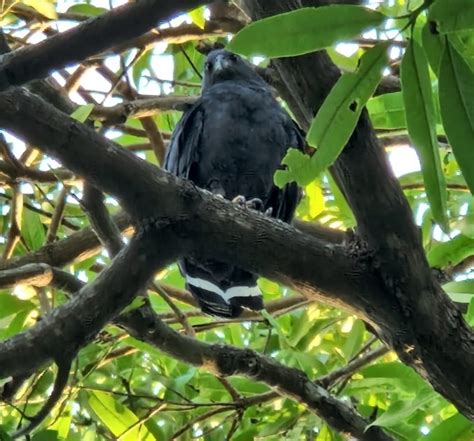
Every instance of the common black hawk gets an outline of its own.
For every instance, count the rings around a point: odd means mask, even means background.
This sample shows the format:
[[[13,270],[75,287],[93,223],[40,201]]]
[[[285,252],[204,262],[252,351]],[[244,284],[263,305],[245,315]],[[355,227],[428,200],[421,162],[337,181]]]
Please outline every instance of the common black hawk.
[[[239,56],[223,49],[211,51],[206,59],[201,99],[185,111],[173,134],[165,160],[164,168],[177,176],[190,180],[200,187],[230,200],[249,201],[251,206],[285,222],[291,222],[299,197],[299,189],[294,182],[281,189],[273,184],[274,172],[281,167],[281,161],[290,147],[304,150],[304,138],[300,129],[275,98],[271,88],[255,71],[251,64]],[[184,258],[179,263],[181,272],[186,279],[186,287],[197,300],[203,312],[222,317],[237,317],[243,309],[259,310],[263,308],[262,294],[257,285],[257,275],[231,264],[212,260]]]

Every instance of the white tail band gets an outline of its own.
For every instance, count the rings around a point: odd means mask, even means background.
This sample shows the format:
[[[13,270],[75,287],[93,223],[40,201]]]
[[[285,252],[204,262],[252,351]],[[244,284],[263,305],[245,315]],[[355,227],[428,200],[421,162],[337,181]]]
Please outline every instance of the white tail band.
[[[206,280],[200,278],[196,278],[186,275],[186,279],[187,283],[197,288],[212,292],[218,295],[222,298],[228,303],[231,298],[238,297],[254,297],[262,295],[260,289],[256,286],[234,286],[224,291],[218,286],[213,283]]]

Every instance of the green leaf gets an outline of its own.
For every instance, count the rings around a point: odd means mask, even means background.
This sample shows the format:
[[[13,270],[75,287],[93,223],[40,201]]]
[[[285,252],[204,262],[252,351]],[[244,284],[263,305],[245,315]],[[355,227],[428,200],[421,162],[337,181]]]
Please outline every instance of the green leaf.
[[[413,369],[398,362],[382,363],[374,364],[364,369],[360,372],[364,378],[353,382],[348,389],[356,389],[362,387],[371,389],[377,386],[387,389],[397,390],[397,392],[403,391],[410,395],[414,395],[418,393],[426,387],[426,383]]]
[[[84,123],[87,119],[91,113],[94,108],[94,104],[85,104],[87,105],[82,105],[77,108],[70,116],[80,122]]]
[[[282,188],[289,182],[296,181],[301,186],[306,186],[315,178],[315,174],[312,169],[311,158],[300,151],[296,149],[290,148],[287,152],[281,163],[288,166],[283,170],[277,170],[274,176],[275,185]]]
[[[13,314],[16,314],[23,311],[31,311],[35,307],[33,303],[29,301],[21,300],[15,296],[4,292],[0,294],[0,319],[7,317]]]
[[[38,432],[33,436],[32,441],[56,441],[60,439],[58,436],[58,432],[55,430],[43,430]]]
[[[261,312],[262,316],[269,322],[271,326],[277,333],[279,337],[280,341],[281,347],[286,349],[292,347],[286,336],[283,332],[280,326],[277,321],[273,318],[273,316],[264,309]]]
[[[469,304],[468,309],[465,315],[465,319],[470,326],[474,327],[474,298],[471,298],[471,300]]]
[[[431,6],[428,18],[429,22],[434,22],[437,31],[441,33],[447,33],[467,29],[474,29],[474,2],[471,0],[438,0]]]
[[[34,9],[38,12],[45,17],[53,20],[57,18],[57,14],[53,0],[22,0],[22,3]]]
[[[465,280],[461,281],[450,282],[444,285],[443,288],[452,300],[458,302],[465,303],[469,303],[474,297],[474,280]]]
[[[191,19],[192,22],[201,29],[205,29],[205,19],[204,14],[205,10],[205,6],[201,6],[190,11],[188,14]]]
[[[439,67],[444,48],[444,39],[438,34],[432,33],[430,28],[430,24],[426,23],[422,30],[421,36],[422,40],[423,48],[428,58],[431,67],[434,73],[438,76]]]
[[[136,415],[126,407],[118,402],[109,394],[99,391],[89,392],[88,403],[93,411],[106,427],[116,436],[124,435],[120,437],[121,441],[134,441],[138,439],[153,439],[145,427],[136,423],[139,421]]]
[[[415,147],[420,160],[427,196],[431,206],[433,217],[442,227],[444,231],[448,231],[446,184],[441,165],[439,153],[439,145],[437,139],[435,113],[428,67],[428,61],[421,47],[412,37],[409,43],[401,63],[401,79],[408,131]]]
[[[417,441],[458,441],[462,436],[471,434],[474,440],[474,427],[472,423],[462,415],[457,413],[444,421],[443,421],[431,430],[429,434],[421,436]]]
[[[403,100],[403,96],[401,92],[395,92],[393,93],[389,93],[370,98],[367,104],[367,106],[373,126],[377,129],[383,129],[388,130],[405,128],[406,126],[405,108]]]
[[[449,265],[455,265],[467,257],[474,253],[474,239],[464,235],[459,235],[448,241],[438,244],[429,251],[427,255],[430,266],[438,268],[444,268]]]
[[[145,300],[144,297],[140,296],[137,296],[131,303],[122,310],[121,314],[125,314],[139,308],[145,304]]]
[[[365,330],[364,323],[360,320],[355,320],[350,333],[347,339],[342,348],[342,352],[348,362],[360,347],[363,341]]]
[[[0,339],[6,339],[18,333],[24,329],[26,321],[28,317],[30,312],[34,305],[30,308],[26,308],[18,313],[11,319],[10,323],[7,328],[0,329]]]
[[[448,35],[449,40],[456,49],[461,55],[469,66],[471,71],[474,72],[474,30],[470,30],[468,31],[461,31],[452,33]]]
[[[153,55],[153,51],[148,49],[143,51],[139,58],[135,62],[133,66],[132,72],[134,83],[138,86],[145,70],[149,68]]]
[[[366,427],[376,426],[389,427],[401,423],[409,417],[413,415],[413,413],[421,408],[437,397],[436,393],[431,389],[427,387],[421,390],[413,400],[399,401],[393,403],[386,412],[385,412],[373,422]]]
[[[439,95],[442,119],[447,136],[463,175],[472,193],[474,193],[474,82],[474,74],[464,60],[452,45],[447,40],[440,65],[439,78]]]
[[[356,72],[343,74],[333,88],[321,107],[312,123],[307,136],[308,143],[318,149],[311,159],[313,171],[317,175],[329,166],[335,161],[352,134],[364,106],[375,90],[382,77],[382,70],[387,61],[387,43],[382,43],[367,51],[361,58],[359,67]]]
[[[259,20],[248,25],[236,34],[228,46],[229,50],[248,56],[255,55],[263,55],[269,57],[281,57],[299,55],[319,50],[360,34],[365,30],[378,26],[387,18],[382,14],[373,10],[357,6],[347,5],[333,5],[316,8],[305,8]]]
[[[46,236],[45,230],[43,225],[39,214],[35,212],[29,210],[25,210],[22,217],[21,235],[30,250],[35,250],[40,248],[44,244]]]
[[[76,4],[71,6],[67,11],[69,13],[81,14],[92,17],[100,15],[107,11],[107,9],[95,6],[90,4],[84,3],[79,3],[81,4]]]

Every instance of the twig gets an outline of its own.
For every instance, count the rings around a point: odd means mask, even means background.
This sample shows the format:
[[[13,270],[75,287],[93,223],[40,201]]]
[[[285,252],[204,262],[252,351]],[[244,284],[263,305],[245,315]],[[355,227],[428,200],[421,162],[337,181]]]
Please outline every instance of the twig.
[[[151,286],[154,291],[159,294],[161,298],[165,301],[172,310],[177,319],[182,325],[184,329],[186,334],[193,337],[195,336],[195,332],[193,327],[189,323],[187,319],[185,314],[177,307],[171,299],[167,291],[162,285],[155,283],[151,283]]]
[[[69,192],[69,186],[63,186],[57,198],[56,203],[56,207],[51,220],[50,226],[49,226],[46,238],[46,243],[53,243],[56,239],[57,232],[62,220],[66,203],[66,199]]]
[[[381,346],[360,357],[353,360],[343,367],[328,374],[322,377],[317,380],[323,387],[327,388],[342,378],[351,376],[358,370],[362,367],[370,363],[380,357],[388,353],[391,350],[385,346]]]
[[[10,205],[10,227],[8,233],[7,240],[4,249],[2,258],[5,260],[9,259],[13,253],[16,245],[19,241],[21,237],[21,224],[23,209],[23,195],[18,184],[12,184],[12,191],[13,193],[12,197],[12,201]]]

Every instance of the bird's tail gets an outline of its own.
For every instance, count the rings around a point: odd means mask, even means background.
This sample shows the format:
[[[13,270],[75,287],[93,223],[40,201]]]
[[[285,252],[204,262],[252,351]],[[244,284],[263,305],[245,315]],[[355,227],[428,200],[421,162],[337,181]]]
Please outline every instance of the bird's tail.
[[[192,263],[186,260],[180,264],[181,271],[186,279],[186,286],[198,302],[203,312],[212,315],[228,318],[238,317],[244,308],[256,311],[263,309],[263,299],[262,294],[256,282],[257,277],[253,274],[243,270],[223,264],[215,262],[206,262],[205,266]]]

